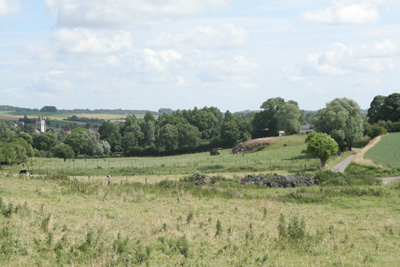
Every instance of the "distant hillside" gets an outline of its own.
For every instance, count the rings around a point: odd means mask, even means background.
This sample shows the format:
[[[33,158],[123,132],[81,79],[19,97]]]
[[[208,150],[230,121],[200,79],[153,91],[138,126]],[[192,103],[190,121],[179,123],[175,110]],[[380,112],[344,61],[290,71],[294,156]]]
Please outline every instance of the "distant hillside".
[[[92,110],[88,109],[71,109],[73,110],[65,109],[60,109],[56,111],[59,113],[90,114],[144,114],[149,110],[136,110],[116,109],[96,109]],[[34,109],[29,108],[25,108],[15,107],[7,105],[0,105],[0,111],[23,112],[29,113],[32,112],[39,112],[40,110],[41,109],[33,108]],[[159,113],[155,111],[149,111],[154,115],[159,115]]]

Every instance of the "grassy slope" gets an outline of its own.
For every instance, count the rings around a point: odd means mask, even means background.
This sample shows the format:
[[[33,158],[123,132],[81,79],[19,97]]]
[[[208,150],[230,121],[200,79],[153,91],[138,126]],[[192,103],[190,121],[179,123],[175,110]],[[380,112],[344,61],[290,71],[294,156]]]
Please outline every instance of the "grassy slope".
[[[376,163],[385,166],[393,168],[400,168],[400,133],[392,133],[382,137],[381,141],[368,151],[365,155],[365,157],[372,160]]]
[[[197,172],[222,174],[231,175],[239,175],[274,172],[283,173],[293,172],[316,171],[319,160],[306,158],[301,152],[305,147],[304,141],[306,136],[295,136],[281,137],[277,138],[279,142],[269,146],[258,152],[238,155],[232,155],[229,150],[222,151],[221,155],[212,157],[207,153],[203,153],[165,157],[120,158],[68,160],[64,163],[63,159],[57,159],[35,158],[29,161],[27,166],[34,174],[63,173],[76,176],[102,176],[109,175],[125,177],[162,176],[172,176],[169,178],[179,177]],[[5,171],[13,173],[17,173],[21,167],[16,166]]]
[[[11,203],[22,206],[8,218],[0,213],[0,264],[14,266],[67,264],[76,266],[137,264],[154,266],[199,265],[220,266],[303,266],[312,264],[318,266],[352,266],[365,265],[396,266],[400,261],[399,246],[400,229],[400,187],[369,187],[370,192],[380,193],[362,196],[333,194],[342,188],[309,188],[298,191],[294,189],[261,189],[251,186],[230,188],[222,183],[209,190],[190,187],[178,187],[173,185],[169,187],[98,183],[81,184],[46,180],[30,180],[9,176],[0,176],[0,196],[7,207]],[[280,213],[285,214],[287,222],[294,215],[305,218],[306,230],[310,237],[294,242],[279,241],[278,226]],[[319,201],[321,190],[330,190],[332,197]],[[291,192],[301,192],[293,204],[282,200],[288,200]],[[216,236],[216,227],[218,219],[221,224],[221,233]],[[306,204],[301,202],[314,197],[317,203]],[[221,194],[229,189],[230,194]],[[363,188],[355,188],[358,193]]]

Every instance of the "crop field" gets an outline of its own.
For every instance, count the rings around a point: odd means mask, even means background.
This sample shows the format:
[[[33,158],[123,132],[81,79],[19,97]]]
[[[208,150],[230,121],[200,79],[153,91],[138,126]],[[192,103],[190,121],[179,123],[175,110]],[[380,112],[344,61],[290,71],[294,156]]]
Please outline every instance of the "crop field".
[[[80,118],[83,117],[91,119],[101,119],[113,121],[124,121],[127,115],[121,114],[109,114],[103,113],[105,114],[91,113],[73,113],[51,112],[20,112],[0,111],[0,120],[17,120],[25,115],[29,118],[37,118],[40,114],[45,118],[49,118],[50,120],[57,121],[61,121],[75,115]],[[134,115],[138,118],[144,118],[144,113],[139,115]]]
[[[378,143],[368,151],[365,153],[365,158],[371,159],[374,163],[380,164],[387,167],[396,168],[400,168],[400,133],[392,133],[382,137],[381,141]]]

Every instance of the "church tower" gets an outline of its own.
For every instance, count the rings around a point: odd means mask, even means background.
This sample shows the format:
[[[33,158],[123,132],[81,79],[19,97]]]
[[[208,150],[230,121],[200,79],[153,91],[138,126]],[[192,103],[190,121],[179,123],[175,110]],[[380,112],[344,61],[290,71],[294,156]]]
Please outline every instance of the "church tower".
[[[37,130],[40,132],[45,132],[46,130],[45,120],[43,119],[41,115],[40,114],[38,121],[37,119],[35,125]]]

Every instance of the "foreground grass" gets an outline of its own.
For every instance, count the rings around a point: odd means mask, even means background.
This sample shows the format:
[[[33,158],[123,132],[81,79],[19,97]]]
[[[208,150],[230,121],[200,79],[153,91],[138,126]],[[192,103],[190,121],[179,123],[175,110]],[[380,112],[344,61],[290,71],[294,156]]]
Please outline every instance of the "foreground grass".
[[[213,186],[199,187],[187,183],[167,181],[148,185],[109,181],[83,182],[66,179],[62,176],[40,177],[31,180],[13,176],[0,176],[0,213],[0,264],[15,266],[40,265],[109,266],[132,265],[167,266],[185,265],[230,266],[286,266],[319,265],[346,266],[369,265],[396,266],[400,260],[399,248],[400,244],[400,186],[320,187],[296,189],[271,189],[240,185],[234,182],[222,180]]]

